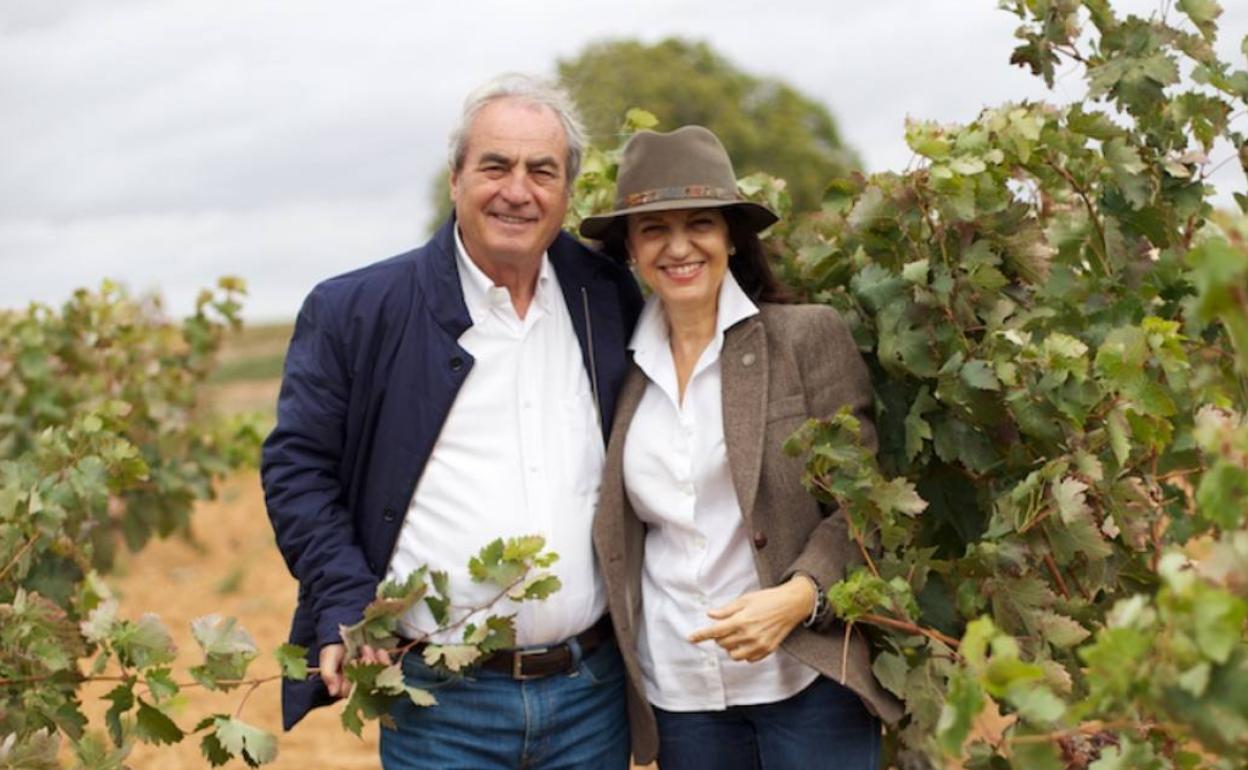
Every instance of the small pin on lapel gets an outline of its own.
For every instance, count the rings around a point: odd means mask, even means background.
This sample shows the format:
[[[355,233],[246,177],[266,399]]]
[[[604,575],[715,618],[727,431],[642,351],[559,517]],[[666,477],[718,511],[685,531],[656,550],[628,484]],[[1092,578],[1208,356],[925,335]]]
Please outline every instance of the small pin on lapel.
[[[756,359],[755,353],[745,353],[742,358],[742,364],[747,367],[753,365]]]

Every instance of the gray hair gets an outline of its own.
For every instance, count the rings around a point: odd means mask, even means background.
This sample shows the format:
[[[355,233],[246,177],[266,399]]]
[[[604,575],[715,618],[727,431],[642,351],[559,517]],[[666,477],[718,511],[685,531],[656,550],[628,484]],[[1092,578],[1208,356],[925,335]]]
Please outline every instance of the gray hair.
[[[552,110],[561,121],[567,144],[567,178],[570,183],[578,176],[586,142],[586,132],[573,99],[565,89],[553,83],[520,73],[507,73],[494,78],[470,92],[465,100],[459,123],[451,133],[449,141],[449,161],[452,170],[457,172],[461,169],[466,157],[469,130],[478,113],[490,103],[501,99],[512,98]]]

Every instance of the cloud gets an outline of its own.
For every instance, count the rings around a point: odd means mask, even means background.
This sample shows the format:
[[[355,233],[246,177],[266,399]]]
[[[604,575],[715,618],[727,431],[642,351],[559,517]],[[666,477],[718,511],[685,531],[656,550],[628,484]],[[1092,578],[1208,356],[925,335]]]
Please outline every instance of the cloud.
[[[430,180],[445,167],[445,141],[466,92],[492,75],[509,70],[553,73],[556,58],[573,56],[592,40],[630,36],[651,42],[673,35],[703,39],[746,71],[782,78],[833,108],[845,137],[873,170],[904,167],[911,156],[901,136],[905,115],[945,121],[967,121],[986,105],[1024,97],[1069,98],[1083,89],[1078,72],[1066,76],[1054,97],[1024,71],[1008,65],[1015,20],[986,0],[879,0],[869,3],[636,0],[628,4],[549,0],[539,5],[489,0],[466,3],[415,3],[410,0],[282,1],[113,0],[106,4],[72,0],[6,0],[0,7],[0,208],[0,307],[59,300],[77,286],[108,274],[138,287],[161,286],[175,310],[185,310],[197,289],[225,271],[242,274],[252,286],[248,317],[293,316],[302,293],[317,280],[399,251],[422,240]],[[1239,4],[1222,18],[1223,43],[1232,54],[1248,28],[1248,4]],[[1243,183],[1233,162],[1217,181],[1224,190]],[[1150,0],[1133,0],[1128,6],[1148,14],[1158,5]]]

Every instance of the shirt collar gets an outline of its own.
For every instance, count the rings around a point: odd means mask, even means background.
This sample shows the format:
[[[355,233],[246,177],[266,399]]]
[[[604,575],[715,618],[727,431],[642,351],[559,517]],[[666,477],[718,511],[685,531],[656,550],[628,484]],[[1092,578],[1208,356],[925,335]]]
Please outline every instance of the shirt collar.
[[[510,294],[506,288],[495,284],[468,255],[457,226],[453,228],[457,267],[465,303],[474,324],[479,323],[481,318],[494,307],[504,307],[510,311],[511,303]],[[534,297],[534,303],[545,311],[549,310],[550,296],[553,292],[553,271],[550,265],[548,253],[543,252]]]
[[[634,352],[634,360],[653,380],[658,381],[659,361],[671,361],[669,329],[661,300],[653,292],[647,299],[628,347]],[[745,293],[730,271],[726,271],[718,296],[715,336],[700,359],[698,370],[716,360],[722,347],[724,334],[729,328],[759,312],[757,306]]]

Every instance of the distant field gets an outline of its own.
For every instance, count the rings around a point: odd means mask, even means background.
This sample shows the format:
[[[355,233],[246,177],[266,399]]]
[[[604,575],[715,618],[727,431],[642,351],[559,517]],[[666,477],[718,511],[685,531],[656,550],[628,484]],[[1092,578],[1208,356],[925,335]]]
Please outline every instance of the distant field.
[[[293,328],[291,322],[245,326],[239,332],[228,334],[219,357],[218,367],[209,379],[205,392],[213,407],[225,413],[261,412],[272,417],[277,396],[285,353]]]
[[[239,332],[228,334],[220,355],[218,368],[209,381],[215,384],[223,384],[246,380],[263,380],[280,378],[285,353],[292,331],[292,323],[278,323],[243,327]]]

